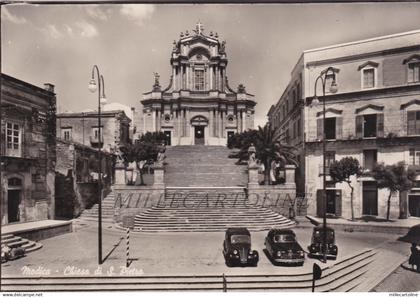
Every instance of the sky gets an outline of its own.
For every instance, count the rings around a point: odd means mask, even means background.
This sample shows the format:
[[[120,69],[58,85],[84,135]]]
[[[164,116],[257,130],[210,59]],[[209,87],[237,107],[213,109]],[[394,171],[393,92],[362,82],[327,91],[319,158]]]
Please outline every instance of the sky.
[[[241,83],[245,85],[247,92],[255,95],[256,105],[256,125],[264,125],[269,107],[277,102],[290,79],[290,74],[303,50],[420,29],[420,3],[407,3],[276,4],[109,4],[87,5],[46,5],[14,4],[1,6],[1,72],[41,87],[47,82],[54,84],[59,112],[95,109],[97,105],[97,95],[90,93],[87,87],[90,80],[92,66],[96,64],[104,78],[106,95],[109,103],[118,102],[139,109],[142,93],[150,91],[154,82],[153,73],[158,71],[162,87],[167,86],[171,75],[170,58],[173,40],[179,40],[180,32],[191,31],[199,20],[204,26],[204,33],[217,32],[221,41],[226,39],[226,50],[228,59],[227,74],[230,86],[234,89]]]

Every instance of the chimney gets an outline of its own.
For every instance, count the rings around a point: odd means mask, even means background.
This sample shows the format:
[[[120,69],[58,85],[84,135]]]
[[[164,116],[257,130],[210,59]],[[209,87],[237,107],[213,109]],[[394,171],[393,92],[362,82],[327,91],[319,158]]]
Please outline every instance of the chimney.
[[[44,83],[44,89],[47,91],[54,93],[54,85],[50,83]]]

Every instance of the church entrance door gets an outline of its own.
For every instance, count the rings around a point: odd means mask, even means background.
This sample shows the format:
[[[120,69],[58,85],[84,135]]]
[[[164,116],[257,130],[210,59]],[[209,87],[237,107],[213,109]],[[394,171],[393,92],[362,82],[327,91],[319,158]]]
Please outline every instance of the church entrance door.
[[[204,145],[204,136],[205,138],[204,131],[205,126],[195,126],[195,142],[194,140],[195,145]]]

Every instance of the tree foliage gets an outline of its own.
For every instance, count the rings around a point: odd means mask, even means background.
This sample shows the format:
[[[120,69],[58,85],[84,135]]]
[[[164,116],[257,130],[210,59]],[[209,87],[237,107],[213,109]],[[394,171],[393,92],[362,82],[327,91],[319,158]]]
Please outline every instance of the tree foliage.
[[[337,183],[346,182],[351,190],[351,219],[354,220],[354,204],[353,200],[354,192],[354,188],[351,184],[351,176],[358,176],[362,174],[362,168],[361,168],[358,160],[352,157],[345,157],[338,161],[334,161],[330,166],[330,175],[333,181]]]
[[[350,179],[353,175],[357,176],[361,175],[362,171],[358,160],[352,157],[346,157],[338,161],[334,161],[330,166],[330,175],[334,182],[340,183],[343,182],[350,182]]]
[[[146,163],[150,165],[156,160],[161,147],[162,142],[165,140],[165,136],[163,132],[148,132],[140,137],[140,140],[132,144],[125,145],[125,146],[120,148],[124,159],[126,164],[132,162],[136,162],[137,168],[140,174],[141,184],[144,184],[143,179],[143,168]]]
[[[238,148],[240,151],[233,156],[239,158],[239,161],[246,160],[248,159],[248,150],[252,143],[256,149],[256,158],[264,164],[265,168],[265,181],[267,182],[269,178],[270,165],[273,160],[280,161],[283,165],[290,164],[298,166],[296,151],[298,150],[294,146],[286,144],[284,134],[280,134],[279,129],[273,128],[271,125],[267,124],[263,127],[259,126],[257,130],[250,130],[235,134],[228,143],[228,148]]]
[[[410,169],[407,170],[404,162],[400,162],[392,165],[387,165],[380,163],[375,166],[372,171],[372,176],[376,179],[378,188],[383,189],[389,189],[389,194],[387,204],[387,220],[389,220],[390,212],[390,206],[392,195],[397,192],[401,193],[408,190],[412,188],[416,175],[415,171]]]
[[[157,144],[162,144],[166,139],[164,132],[146,132],[146,133],[141,135],[139,141],[141,142]]]

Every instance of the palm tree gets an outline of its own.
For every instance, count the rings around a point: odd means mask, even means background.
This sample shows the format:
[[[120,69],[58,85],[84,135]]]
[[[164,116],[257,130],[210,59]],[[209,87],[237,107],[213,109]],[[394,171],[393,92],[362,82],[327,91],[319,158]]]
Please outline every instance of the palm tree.
[[[298,166],[296,151],[297,151],[296,147],[288,144],[284,143],[285,139],[285,134],[280,132],[279,128],[274,128],[268,123],[262,129],[259,125],[256,135],[256,138],[254,142],[256,149],[256,158],[260,160],[264,164],[265,168],[265,183],[269,183],[270,168],[272,160],[280,161],[284,165],[292,164]]]

